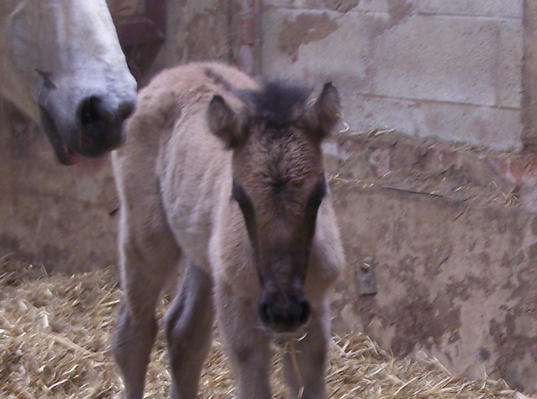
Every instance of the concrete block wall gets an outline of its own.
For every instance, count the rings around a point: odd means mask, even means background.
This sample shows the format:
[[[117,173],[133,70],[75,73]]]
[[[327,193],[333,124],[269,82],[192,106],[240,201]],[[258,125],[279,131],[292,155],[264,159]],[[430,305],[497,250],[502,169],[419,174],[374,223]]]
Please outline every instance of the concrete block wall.
[[[395,129],[411,136],[435,136],[445,140],[485,146],[498,150],[521,149],[523,145],[522,93],[523,85],[522,73],[524,48],[523,0],[479,0],[367,0],[357,1],[307,0],[300,1],[264,0],[262,15],[262,66],[264,75],[287,75],[304,79],[312,84],[324,79],[332,79],[342,92],[345,108],[345,118],[352,128],[359,130],[374,128]]]
[[[116,231],[117,219],[114,214],[118,203],[108,157],[97,160],[90,160],[72,167],[61,166],[56,160],[45,134],[13,107],[0,101],[0,258],[12,258],[44,266],[49,270],[69,272],[91,270],[116,263]]]
[[[431,139],[409,138],[396,133],[338,135],[325,145],[330,182],[347,258],[347,264],[334,296],[334,328],[338,331],[363,331],[399,356],[423,350],[435,356],[451,371],[480,379],[484,371],[490,376],[505,379],[512,387],[530,392],[537,392],[535,365],[537,361],[537,321],[535,314],[537,271],[534,264],[537,253],[537,214],[527,210],[528,200],[536,184],[523,181],[535,177],[536,168],[527,156],[510,157],[443,144]],[[360,286],[361,269],[366,262],[376,276],[378,293],[372,295],[361,293]]]

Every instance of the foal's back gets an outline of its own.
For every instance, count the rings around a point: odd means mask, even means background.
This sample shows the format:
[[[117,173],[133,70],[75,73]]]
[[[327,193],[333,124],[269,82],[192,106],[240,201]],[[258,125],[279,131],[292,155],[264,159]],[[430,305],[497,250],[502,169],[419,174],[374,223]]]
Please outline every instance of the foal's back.
[[[230,154],[220,140],[211,134],[207,125],[206,112],[210,100],[216,95],[221,95],[229,105],[237,109],[242,105],[236,94],[242,90],[251,90],[260,87],[253,79],[234,68],[218,63],[193,63],[164,71],[157,76],[139,94],[137,110],[128,122],[126,144],[114,154],[114,168],[122,206],[127,209],[122,214],[121,228],[135,223],[141,236],[151,235],[152,230],[160,231],[171,227],[174,240],[181,242],[183,248],[191,248],[188,255],[201,267],[208,270],[206,256],[211,217],[208,213],[214,211],[218,193],[222,184],[230,183]],[[135,211],[129,213],[130,204]],[[145,208],[149,212],[139,212]]]
[[[184,124],[193,120],[198,130],[189,129],[189,136],[203,136],[198,138],[210,142],[216,142],[204,126],[207,106],[212,97],[216,94],[223,96],[231,104],[238,104],[237,98],[231,92],[258,88],[258,84],[251,78],[238,70],[223,64],[215,63],[193,63],[163,71],[152,80],[149,85],[140,91],[136,113],[128,120],[126,146],[129,150],[120,151],[122,159],[134,152],[143,151],[149,147],[152,151],[146,155],[156,156],[155,149],[164,149],[178,121]]]

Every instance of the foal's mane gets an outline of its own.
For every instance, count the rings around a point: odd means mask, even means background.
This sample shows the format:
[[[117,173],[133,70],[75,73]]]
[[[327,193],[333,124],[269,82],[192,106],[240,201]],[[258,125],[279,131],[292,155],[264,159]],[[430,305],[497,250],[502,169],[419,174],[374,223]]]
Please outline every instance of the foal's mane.
[[[253,105],[254,118],[258,118],[264,121],[268,127],[277,129],[295,123],[297,116],[301,115],[311,92],[311,88],[280,80],[272,80],[265,82],[261,90],[255,91],[248,90],[242,92],[241,99],[247,103]]]
[[[290,81],[281,79],[266,80],[259,90],[243,90],[235,88],[232,84],[217,73],[209,68],[205,69],[205,75],[213,80],[214,83],[220,86],[225,90],[233,95],[249,106],[253,118],[260,120],[266,123],[267,127],[277,129],[294,123],[305,107],[309,97],[312,91],[311,87],[300,85]]]

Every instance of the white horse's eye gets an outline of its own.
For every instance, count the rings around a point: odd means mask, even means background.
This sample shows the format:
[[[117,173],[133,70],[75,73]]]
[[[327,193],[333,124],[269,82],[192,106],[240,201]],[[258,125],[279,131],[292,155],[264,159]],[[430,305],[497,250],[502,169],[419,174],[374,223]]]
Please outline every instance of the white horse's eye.
[[[52,78],[52,73],[50,72],[43,71],[39,69],[36,69],[36,72],[40,75],[43,80],[45,87],[49,89],[56,89],[56,85],[53,83]]]

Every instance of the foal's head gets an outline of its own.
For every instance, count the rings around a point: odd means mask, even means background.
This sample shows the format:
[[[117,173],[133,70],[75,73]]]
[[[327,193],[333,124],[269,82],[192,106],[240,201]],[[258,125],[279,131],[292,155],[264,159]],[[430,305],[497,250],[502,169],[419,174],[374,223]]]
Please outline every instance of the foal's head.
[[[330,132],[338,120],[340,105],[338,92],[331,83],[325,84],[321,93],[316,99],[310,99],[310,90],[301,87],[289,86],[279,83],[269,83],[260,91],[241,92],[239,95],[246,105],[243,111],[234,112],[220,95],[214,96],[208,108],[208,120],[211,131],[222,140],[232,152],[232,173],[233,178],[231,198],[239,207],[246,226],[255,257],[254,262],[262,290],[259,311],[262,322],[275,332],[292,332],[309,320],[310,308],[303,290],[316,223],[318,209],[327,191],[322,158],[321,142]]]

